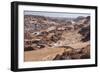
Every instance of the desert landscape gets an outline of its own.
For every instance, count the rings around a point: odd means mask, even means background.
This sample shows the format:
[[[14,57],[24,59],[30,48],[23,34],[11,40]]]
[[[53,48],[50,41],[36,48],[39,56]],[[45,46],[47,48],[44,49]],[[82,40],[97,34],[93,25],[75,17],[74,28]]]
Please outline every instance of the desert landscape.
[[[67,60],[84,59],[89,59],[91,58],[90,53],[91,48],[90,47],[90,15],[85,15],[80,14],[80,16],[76,14],[76,16],[75,18],[75,14],[71,14],[74,15],[70,17],[66,15],[66,17],[61,16],[60,15],[56,13],[56,14],[60,16],[57,17],[58,16],[53,16],[53,14],[52,12],[50,17],[50,15],[27,14],[25,14],[24,17],[24,60],[25,62],[30,61],[47,61],[52,60],[50,61],[57,60]]]

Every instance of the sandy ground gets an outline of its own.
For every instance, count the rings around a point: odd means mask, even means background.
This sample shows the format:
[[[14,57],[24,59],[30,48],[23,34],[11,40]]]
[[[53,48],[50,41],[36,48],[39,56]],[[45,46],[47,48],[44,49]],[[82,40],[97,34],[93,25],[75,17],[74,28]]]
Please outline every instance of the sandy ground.
[[[62,54],[64,52],[65,48],[46,48],[37,50],[29,51],[25,51],[24,56],[24,61],[40,61],[51,60],[58,54]],[[68,45],[75,48],[73,49],[80,49],[85,46],[89,44],[90,44],[90,42],[86,42],[84,43],[80,42],[78,43],[70,44]]]
[[[58,54],[62,54],[63,53],[65,48],[47,48],[49,49],[45,48],[43,49],[30,51],[25,51],[24,56],[24,61],[38,61],[51,60]]]
[[[72,44],[67,45],[70,46],[76,49],[78,49],[84,47],[85,47],[85,46],[90,44],[89,40],[88,42],[82,43],[84,42],[79,42]]]

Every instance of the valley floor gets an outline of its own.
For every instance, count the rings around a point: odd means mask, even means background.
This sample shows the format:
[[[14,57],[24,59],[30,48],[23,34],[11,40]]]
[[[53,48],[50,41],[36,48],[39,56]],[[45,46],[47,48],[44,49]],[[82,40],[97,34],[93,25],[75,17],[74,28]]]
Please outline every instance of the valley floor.
[[[25,51],[24,56],[24,61],[39,61],[52,60],[57,56],[55,55],[59,55],[57,54],[62,55],[63,54],[65,50],[68,51],[70,50],[70,48],[66,49],[66,48],[44,48],[40,49],[31,51]],[[82,43],[82,42],[71,44],[68,45],[75,48],[73,49],[75,50],[80,50],[84,47],[90,44],[89,40],[88,42]]]

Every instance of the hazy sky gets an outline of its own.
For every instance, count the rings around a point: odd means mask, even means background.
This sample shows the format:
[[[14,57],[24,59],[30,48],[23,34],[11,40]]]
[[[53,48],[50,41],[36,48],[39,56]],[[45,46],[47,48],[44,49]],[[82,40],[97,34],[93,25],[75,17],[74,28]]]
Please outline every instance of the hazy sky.
[[[62,17],[71,18],[75,18],[79,16],[89,16],[91,14],[83,13],[73,13],[61,12],[44,12],[40,11],[42,12],[36,11],[24,11],[24,15],[37,15],[50,17]]]

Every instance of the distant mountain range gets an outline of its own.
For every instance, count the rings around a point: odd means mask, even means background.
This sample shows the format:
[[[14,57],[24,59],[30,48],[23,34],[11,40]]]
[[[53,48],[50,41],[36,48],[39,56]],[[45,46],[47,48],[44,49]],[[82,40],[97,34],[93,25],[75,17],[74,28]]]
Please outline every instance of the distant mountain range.
[[[32,31],[37,30],[46,29],[47,28],[54,25],[67,25],[72,24],[79,21],[80,20],[85,19],[85,17],[79,16],[81,17],[73,18],[65,18],[57,17],[59,18],[55,17],[46,17],[42,16],[30,15],[26,15],[24,16],[25,22],[24,21],[25,25],[25,29],[27,30],[28,28],[34,30]]]

